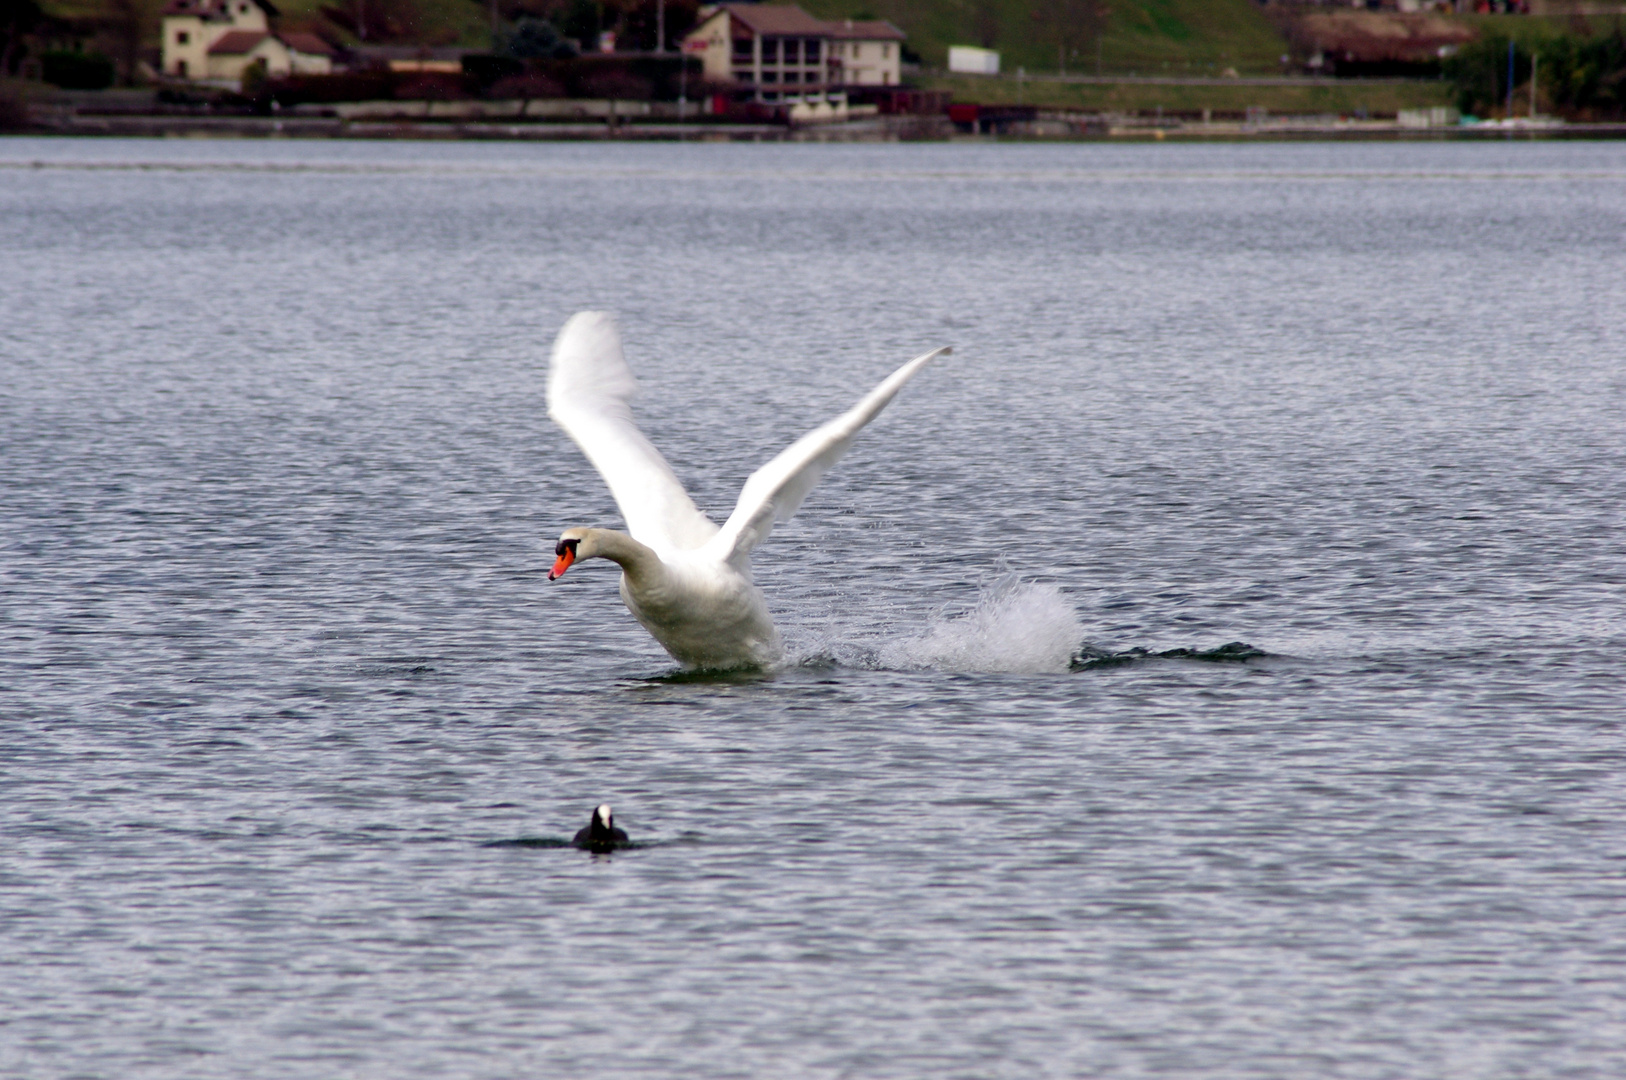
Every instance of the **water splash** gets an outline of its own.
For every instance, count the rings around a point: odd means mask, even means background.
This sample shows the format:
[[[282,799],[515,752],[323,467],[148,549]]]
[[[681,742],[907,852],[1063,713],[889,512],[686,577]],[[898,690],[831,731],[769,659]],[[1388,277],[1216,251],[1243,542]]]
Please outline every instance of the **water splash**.
[[[875,657],[880,667],[899,669],[933,669],[957,672],[1000,673],[1065,673],[1084,633],[1077,611],[1055,585],[1027,582],[1010,575],[983,589],[973,610],[960,615],[939,614],[919,633],[892,638],[876,650]]]

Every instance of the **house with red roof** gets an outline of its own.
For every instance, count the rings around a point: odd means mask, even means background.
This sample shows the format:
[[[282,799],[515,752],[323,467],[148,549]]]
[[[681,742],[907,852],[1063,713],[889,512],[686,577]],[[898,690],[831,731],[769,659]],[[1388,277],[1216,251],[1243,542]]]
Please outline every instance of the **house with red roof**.
[[[281,12],[268,0],[169,0],[162,13],[162,68],[164,75],[198,81],[238,83],[251,66],[262,65],[269,75],[331,73],[334,50],[317,35],[301,32],[277,33],[272,22]]]
[[[735,100],[808,105],[827,103],[845,108],[845,92],[852,86],[899,86],[904,33],[888,21],[818,20],[796,5],[724,3],[701,9],[699,22],[684,40],[684,51],[701,59],[707,82],[735,84]]]
[[[906,36],[898,27],[885,20],[859,21],[849,19],[831,23],[833,57],[839,69],[840,81],[847,86],[898,86],[901,81],[901,52]]]

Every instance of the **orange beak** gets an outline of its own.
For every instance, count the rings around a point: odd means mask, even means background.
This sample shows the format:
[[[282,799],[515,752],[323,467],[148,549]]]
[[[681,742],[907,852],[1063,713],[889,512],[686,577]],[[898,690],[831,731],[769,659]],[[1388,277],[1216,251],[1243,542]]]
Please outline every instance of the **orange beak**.
[[[563,550],[558,556],[548,576],[549,581],[555,580],[562,576],[575,560],[575,549],[571,547]]]

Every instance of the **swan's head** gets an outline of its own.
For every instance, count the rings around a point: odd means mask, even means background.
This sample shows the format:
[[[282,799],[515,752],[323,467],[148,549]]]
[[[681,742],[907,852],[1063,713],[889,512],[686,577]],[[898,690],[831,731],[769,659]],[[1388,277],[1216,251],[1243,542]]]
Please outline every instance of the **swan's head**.
[[[555,580],[562,576],[571,565],[579,559],[592,557],[594,552],[590,545],[587,550],[582,550],[582,542],[588,539],[589,530],[582,528],[571,528],[563,532],[556,546],[556,560],[548,576],[549,581]]]

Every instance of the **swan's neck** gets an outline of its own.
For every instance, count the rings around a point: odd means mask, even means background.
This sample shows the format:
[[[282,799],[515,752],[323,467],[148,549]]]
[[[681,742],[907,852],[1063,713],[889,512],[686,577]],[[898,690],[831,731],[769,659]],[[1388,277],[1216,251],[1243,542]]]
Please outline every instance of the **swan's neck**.
[[[655,551],[622,532],[606,529],[591,529],[580,548],[579,557],[583,559],[597,557],[609,559],[619,565],[632,586],[636,588],[654,582],[660,575],[663,565]]]

